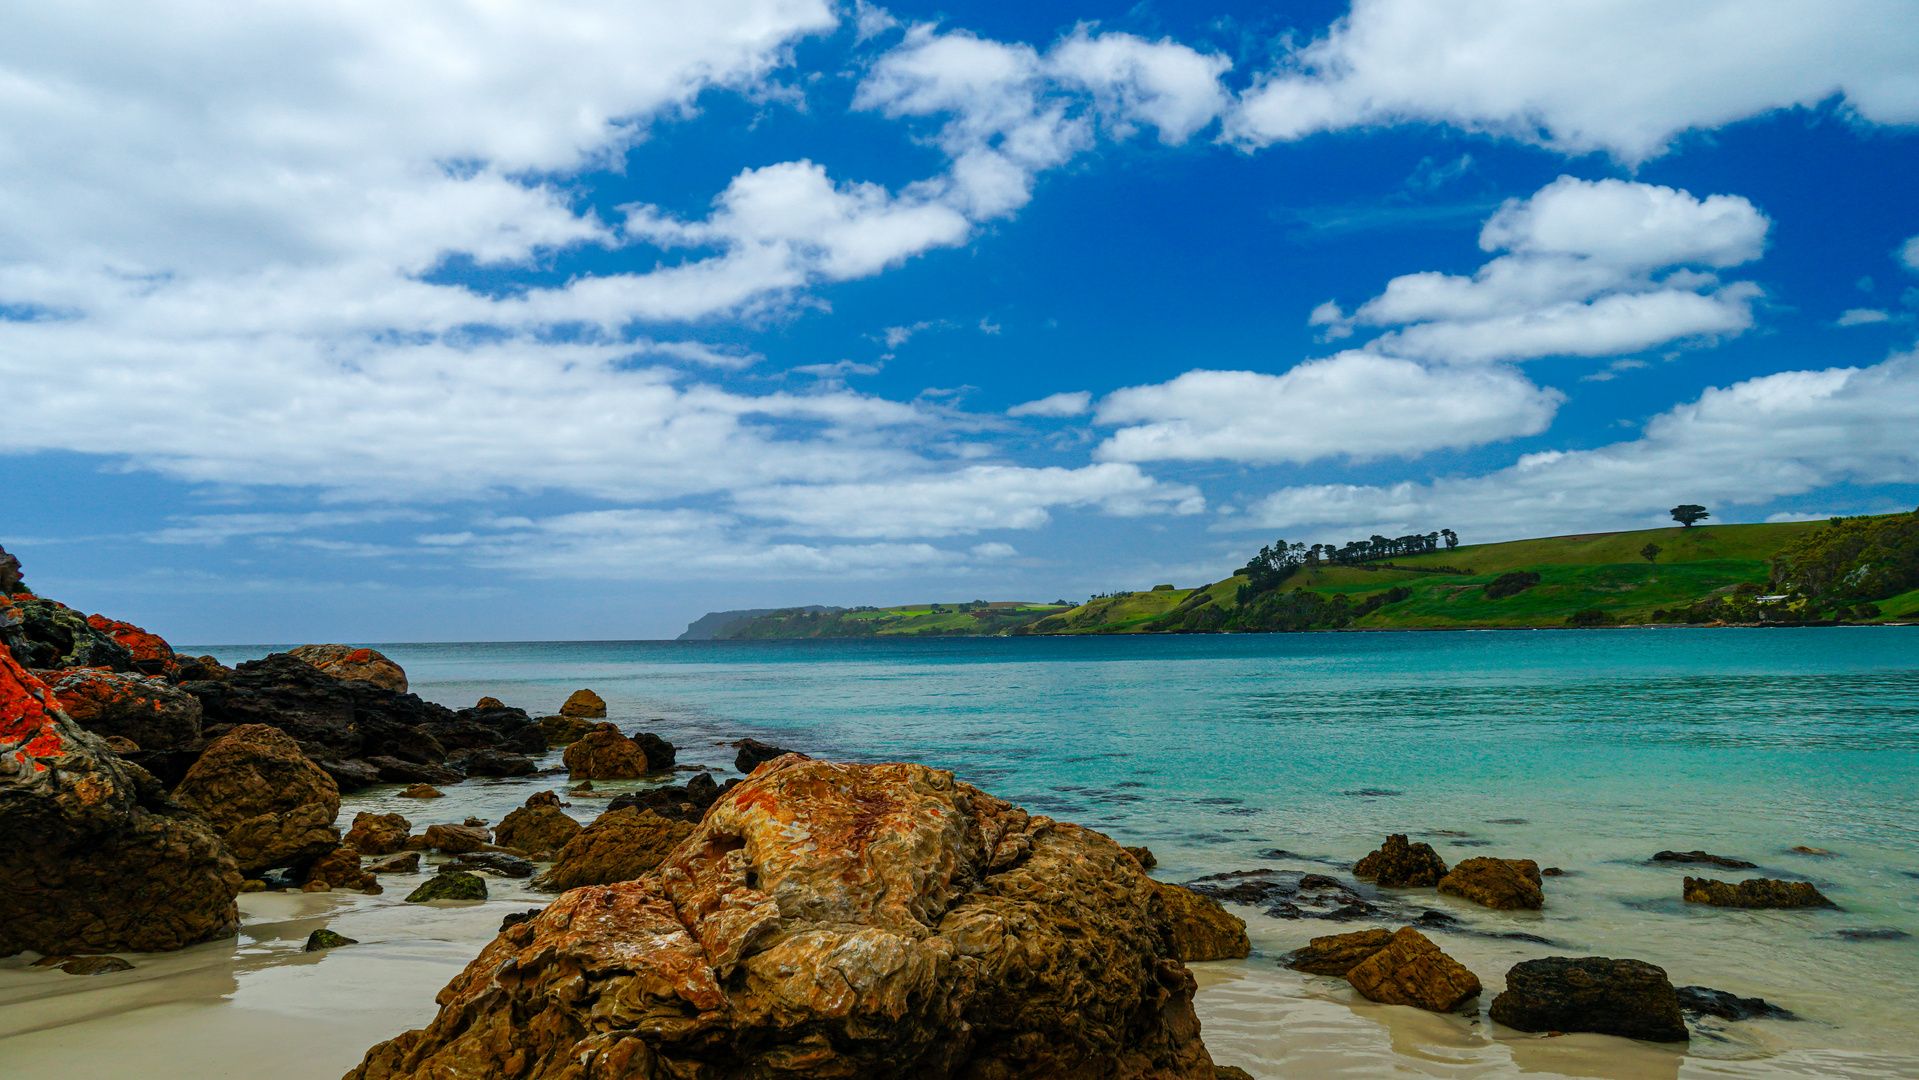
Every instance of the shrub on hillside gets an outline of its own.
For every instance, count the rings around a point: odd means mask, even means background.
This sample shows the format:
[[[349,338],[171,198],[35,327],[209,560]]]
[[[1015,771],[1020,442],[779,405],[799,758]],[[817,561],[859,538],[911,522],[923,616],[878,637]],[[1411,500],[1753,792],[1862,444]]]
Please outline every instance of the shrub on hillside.
[[[1516,595],[1530,588],[1540,584],[1542,579],[1540,573],[1528,571],[1515,571],[1503,574],[1487,585],[1484,590],[1486,598],[1496,600]]]

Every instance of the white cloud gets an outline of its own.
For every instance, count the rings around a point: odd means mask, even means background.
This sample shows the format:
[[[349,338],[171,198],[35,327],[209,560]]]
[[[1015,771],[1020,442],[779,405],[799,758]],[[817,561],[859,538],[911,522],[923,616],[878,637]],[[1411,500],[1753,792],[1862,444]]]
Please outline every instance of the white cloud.
[[[1101,424],[1124,425],[1096,449],[1096,458],[1108,461],[1194,460],[1209,459],[1302,463],[1336,455],[1364,458],[1411,455],[1538,433],[1548,425],[1564,395],[1537,386],[1505,366],[1430,368],[1407,360],[1350,350],[1329,358],[1306,362],[1278,376],[1250,371],[1190,371],[1167,383],[1121,389],[1101,400],[1096,418]]]
[[[1125,33],[1092,34],[1083,26],[1051,50],[1049,68],[1056,78],[1084,88],[1093,95],[1099,110],[1122,138],[1132,133],[1134,125],[1142,123],[1156,128],[1162,141],[1177,146],[1210,123],[1227,105],[1227,95],[1219,81],[1232,62],[1223,55],[1202,53],[1168,39],[1150,41]]]
[[[1873,309],[1851,309],[1844,312],[1835,322],[1835,326],[1844,327],[1882,323],[1890,321],[1891,317],[1889,313],[1881,310]]]
[[[1609,179],[1586,181],[1563,175],[1526,200],[1508,200],[1483,228],[1479,243],[1483,250],[1583,256],[1608,265],[1649,269],[1682,264],[1702,264],[1723,269],[1761,257],[1770,222],[1749,201],[1739,196],[1713,195],[1699,200],[1683,189]]]
[[[1769,515],[1764,519],[1768,523],[1777,523],[1800,522],[1828,520],[1835,515],[1824,513],[1786,512],[1778,512]]]
[[[1907,240],[1900,248],[1898,253],[1899,261],[1910,270],[1919,271],[1919,235]]]
[[[299,513],[252,513],[175,516],[171,525],[146,535],[145,539],[153,543],[191,545],[219,545],[233,538],[291,534],[321,529],[393,522],[421,522],[434,520],[436,514],[393,508],[355,511],[322,511]]]
[[[1727,518],[1726,506],[1755,505],[1841,483],[1878,484],[1919,482],[1919,446],[1909,436],[1919,428],[1919,359],[1909,352],[1872,367],[1783,372],[1712,390],[1653,419],[1638,439],[1589,450],[1527,454],[1511,467],[1488,475],[1384,486],[1316,485],[1285,488],[1258,502],[1234,527],[1376,529],[1383,531],[1453,527],[1472,541],[1661,524],[1671,505],[1694,501]]]
[[[1848,111],[1873,124],[1919,123],[1919,24],[1906,0],[1707,0],[1679,5],[1652,0],[1599,0],[1569,5],[1517,0],[1358,0],[1324,37],[1298,47],[1243,95],[1227,123],[1229,136],[1254,147],[1329,130],[1408,121],[1440,122],[1535,142],[1572,154],[1602,149],[1628,162],[1658,156],[1677,135],[1843,94]]]
[[[1740,282],[1709,295],[1674,290],[1607,295],[1585,303],[1569,302],[1487,319],[1425,323],[1383,335],[1370,346],[1390,354],[1423,359],[1469,362],[1569,355],[1598,357],[1636,352],[1670,341],[1707,335],[1736,335],[1752,326],[1750,302],[1761,294],[1757,286]]]
[[[1007,415],[1013,417],[1037,416],[1042,417],[1065,417],[1082,415],[1090,411],[1092,394],[1086,391],[1057,393],[1035,400],[1016,405],[1006,410]]]

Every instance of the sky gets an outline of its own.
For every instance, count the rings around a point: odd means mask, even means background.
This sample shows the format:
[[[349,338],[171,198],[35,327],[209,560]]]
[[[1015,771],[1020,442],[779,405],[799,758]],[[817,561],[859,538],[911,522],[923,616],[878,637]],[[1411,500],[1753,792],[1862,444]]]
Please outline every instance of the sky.
[[[1274,539],[1313,543],[1452,528],[1466,542],[1665,525],[1672,505],[1702,503],[1722,523],[1910,510],[1919,499],[1919,24],[1909,0],[1442,0],[838,5],[822,0],[448,0],[220,5],[155,1],[10,6],[0,46],[0,469],[11,492],[0,535],[38,591],[190,644],[670,638],[707,610],[1055,598],[1221,579]]]

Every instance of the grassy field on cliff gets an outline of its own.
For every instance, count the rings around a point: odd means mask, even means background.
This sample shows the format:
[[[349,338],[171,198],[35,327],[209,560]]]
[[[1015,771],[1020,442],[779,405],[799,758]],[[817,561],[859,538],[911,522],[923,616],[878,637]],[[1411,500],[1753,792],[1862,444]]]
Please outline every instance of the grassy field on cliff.
[[[1064,609],[1061,605],[1018,601],[984,602],[977,601],[951,604],[925,603],[883,608],[861,608],[810,612],[793,608],[750,619],[727,629],[720,637],[731,640],[825,637],[976,636],[999,634]]]

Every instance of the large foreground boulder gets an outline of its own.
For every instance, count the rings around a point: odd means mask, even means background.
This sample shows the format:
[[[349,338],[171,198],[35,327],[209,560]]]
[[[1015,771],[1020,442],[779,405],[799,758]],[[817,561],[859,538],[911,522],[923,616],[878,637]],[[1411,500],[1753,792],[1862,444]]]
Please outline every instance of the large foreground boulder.
[[[202,709],[198,699],[157,677],[83,669],[74,669],[53,673],[48,684],[68,716],[88,730],[104,737],[117,736],[131,741],[144,751],[177,750],[197,745],[201,741]]]
[[[240,924],[236,902],[242,879],[233,859],[207,824],[169,801],[157,780],[109,752],[100,738],[85,731],[60,711],[49,687],[19,665],[7,649],[0,649],[0,837],[0,948],[0,957],[31,949],[44,954],[169,950],[233,934]]]
[[[1638,960],[1597,957],[1549,957],[1518,963],[1507,972],[1507,990],[1496,997],[1488,1010],[1492,1020],[1521,1031],[1593,1032],[1653,1041],[1671,1042],[1689,1039],[1675,989],[1663,968]]]
[[[289,650],[289,654],[340,680],[360,680],[397,693],[406,693],[409,688],[404,670],[396,663],[373,649],[337,644],[308,644]]]
[[[695,829],[685,821],[669,819],[646,810],[625,808],[606,812],[564,844],[554,865],[535,885],[555,891],[638,879],[659,866]]]
[[[1396,888],[1436,886],[1448,873],[1447,865],[1428,843],[1411,844],[1406,834],[1391,834],[1381,847],[1360,860],[1353,868],[1354,876],[1375,881],[1379,886]]]
[[[337,847],[341,838],[333,823],[340,807],[340,795],[334,779],[303,756],[297,743],[281,730],[263,725],[241,725],[214,743],[191,768],[175,792],[175,798],[211,822],[226,841],[244,873],[253,874],[275,867],[304,865]]]
[[[794,758],[772,764],[715,804],[699,827],[658,870],[637,881],[572,890],[530,920],[507,927],[439,996],[440,1012],[429,1026],[375,1046],[350,1076],[359,1080],[499,1075],[525,1080],[572,1078],[858,1077],[862,1080],[1052,1080],[1063,1077],[1215,1080],[1192,1007],[1195,982],[1174,954],[1154,885],[1116,844],[1095,832],[1033,816],[923,765],[839,765]]]
[[[1392,934],[1385,946],[1349,968],[1345,977],[1362,996],[1380,1003],[1406,1005],[1438,1012],[1450,1012],[1482,991],[1478,976],[1449,956],[1416,929],[1407,926]]]

